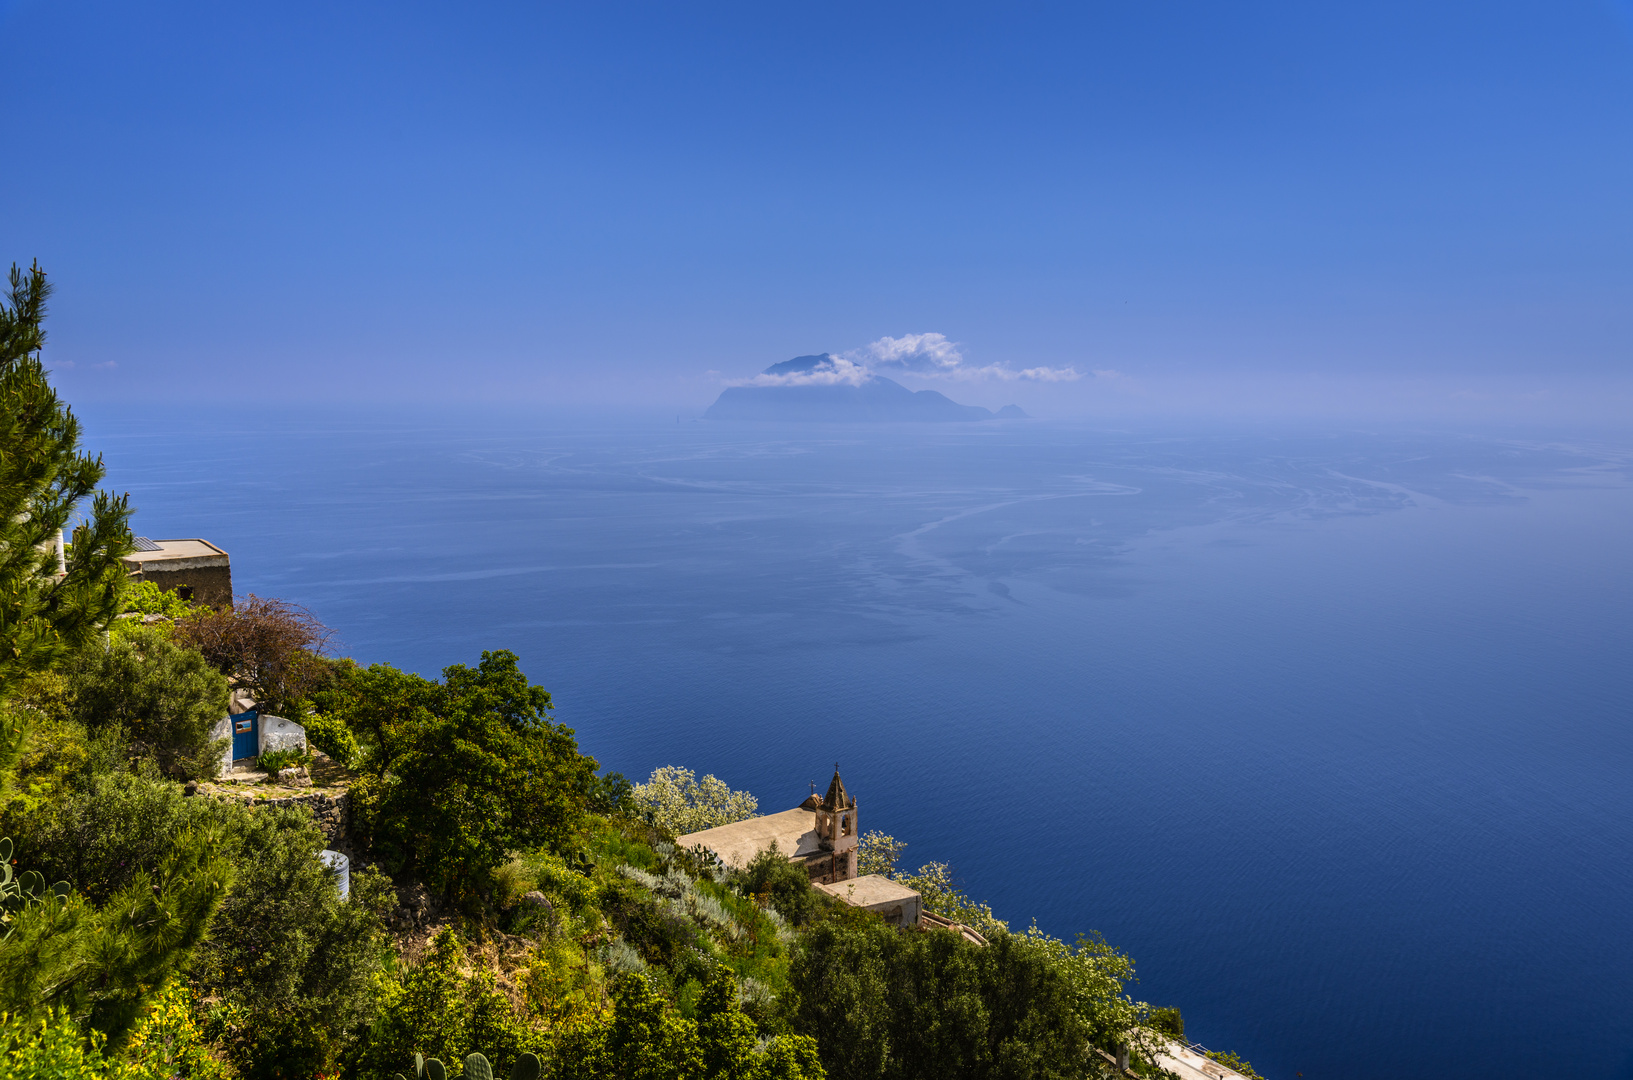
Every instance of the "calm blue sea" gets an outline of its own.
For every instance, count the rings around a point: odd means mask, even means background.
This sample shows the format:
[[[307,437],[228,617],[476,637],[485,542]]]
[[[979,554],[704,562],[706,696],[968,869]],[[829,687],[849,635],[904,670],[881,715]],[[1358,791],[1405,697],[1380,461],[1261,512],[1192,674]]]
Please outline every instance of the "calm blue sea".
[[[231,551],[237,588],[306,603],[337,629],[349,654],[427,673],[509,647],[602,764],[639,778],[659,764],[683,764],[756,792],[765,811],[793,806],[838,763],[860,803],[861,824],[908,841],[908,861],[950,860],[967,889],[1012,922],[1065,936],[1096,929],[1138,961],[1138,998],[1181,1007],[1191,1039],[1241,1053],[1270,1078],[1633,1077],[1633,439],[1408,431],[1119,431],[1042,423],[781,429],[678,423],[566,423],[512,415],[430,420],[309,414],[210,420],[90,412],[87,440],[139,506],[138,533],[209,538]]]

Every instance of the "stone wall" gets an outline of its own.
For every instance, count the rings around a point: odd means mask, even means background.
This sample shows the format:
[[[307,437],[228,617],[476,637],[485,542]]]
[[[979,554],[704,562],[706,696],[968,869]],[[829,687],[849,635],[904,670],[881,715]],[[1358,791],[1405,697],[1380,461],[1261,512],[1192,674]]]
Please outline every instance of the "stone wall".
[[[136,579],[153,582],[165,591],[176,592],[195,601],[217,608],[231,608],[233,599],[231,572],[225,556],[215,560],[174,560],[182,565],[177,569],[162,568],[163,564],[145,566],[132,576]],[[195,565],[215,561],[221,565]]]
[[[322,831],[328,848],[351,855],[349,831],[349,792],[342,791],[332,794],[315,792],[278,799],[259,799],[247,795],[237,797],[244,805],[259,807],[288,807],[303,806],[308,808]]]

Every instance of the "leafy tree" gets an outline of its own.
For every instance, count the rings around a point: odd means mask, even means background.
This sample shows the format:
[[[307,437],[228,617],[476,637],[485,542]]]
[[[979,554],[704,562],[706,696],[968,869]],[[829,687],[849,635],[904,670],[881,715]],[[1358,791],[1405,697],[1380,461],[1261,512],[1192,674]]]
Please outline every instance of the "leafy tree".
[[[19,680],[59,664],[75,651],[91,644],[117,611],[127,575],[120,560],[133,549],[128,498],[94,491],[104,476],[103,461],[80,453],[80,424],[51,388],[39,354],[46,338],[42,327],[50,286],[37,264],[25,275],[12,266],[8,304],[0,301],[0,701],[7,697]],[[90,497],[89,515],[73,529],[71,546],[59,565],[58,543],[63,530]]]
[[[713,775],[707,775],[699,782],[692,770],[676,766],[664,766],[655,769],[646,783],[634,785],[631,793],[635,806],[649,814],[656,825],[677,835],[682,835],[753,817],[757,809],[757,800],[751,793],[734,791]]]
[[[954,884],[952,869],[947,863],[929,862],[912,873],[903,873],[896,865],[907,845],[882,832],[870,831],[862,836],[859,846],[858,869],[860,874],[880,874],[890,877],[919,892],[926,910],[971,927],[988,937],[1007,931],[1008,925],[994,916],[989,905],[972,900]]]
[[[924,865],[915,873],[899,873],[893,876],[907,887],[919,892],[925,909],[953,921],[968,925],[984,936],[990,938],[1008,931],[1007,924],[994,916],[989,905],[973,900],[955,886],[951,868],[947,863],[932,862]]]
[[[899,932],[859,912],[844,911],[815,925],[802,938],[789,978],[797,993],[793,1028],[816,1038],[827,1073],[839,1080],[948,1076],[980,1076],[1010,1080],[1048,1080],[1088,1076],[1092,1067],[1085,1055],[1088,1031],[1073,1005],[1071,986],[1054,965],[1009,934],[998,935],[985,949],[945,931]]]
[[[1150,1007],[1125,995],[1123,987],[1135,977],[1132,961],[1097,935],[1080,935],[1073,946],[1042,932],[1034,922],[1023,935],[1005,935],[1019,947],[1052,966],[1069,985],[1072,1007],[1084,1023],[1092,1041],[1107,1052],[1124,1043],[1149,1063],[1154,1049],[1147,1030]]]
[[[1176,1006],[1152,1009],[1147,1020],[1151,1030],[1174,1039],[1184,1040],[1184,1025],[1181,1012]]]
[[[398,751],[396,734],[430,722],[440,707],[443,688],[436,682],[381,663],[362,668],[349,658],[330,662],[324,679],[310,697],[317,713],[325,717],[327,723],[344,725],[361,749],[356,764],[377,774],[386,772]]]
[[[858,856],[858,875],[882,875],[895,878],[897,870],[897,863],[908,844],[896,840],[893,836],[874,830],[866,833],[860,838]]]
[[[583,791],[597,768],[594,760],[579,754],[571,729],[551,721],[549,693],[530,684],[518,668],[514,652],[486,651],[476,669],[457,664],[444,670],[444,684],[433,689],[409,688],[407,715],[368,721],[377,731],[382,754],[372,762],[378,783],[353,787],[354,815],[360,803],[382,854],[442,887],[444,897],[472,897],[513,851],[565,845],[583,815]]]
[[[226,740],[211,740],[211,728],[228,713],[230,692],[227,682],[197,651],[179,646],[157,627],[138,627],[112,641],[105,650],[88,650],[78,655],[68,670],[71,695],[70,714],[92,731],[113,728],[123,731],[135,755],[152,758],[166,775],[184,778],[216,775]]]
[[[606,815],[629,812],[636,808],[633,784],[620,772],[610,772],[589,778],[583,793],[586,809],[593,813]]]

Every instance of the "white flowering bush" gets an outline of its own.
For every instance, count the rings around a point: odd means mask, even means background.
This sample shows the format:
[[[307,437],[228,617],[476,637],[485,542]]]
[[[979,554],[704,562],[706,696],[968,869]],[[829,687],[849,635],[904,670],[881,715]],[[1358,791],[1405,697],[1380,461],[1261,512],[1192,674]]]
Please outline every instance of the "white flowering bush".
[[[861,837],[859,845],[858,876],[877,875],[893,877],[897,874],[897,863],[907,845],[890,835],[874,830],[866,833]]]
[[[650,813],[655,824],[679,836],[756,816],[758,801],[751,793],[734,791],[713,775],[706,775],[699,781],[691,770],[676,766],[665,766],[654,770],[646,783],[633,785],[632,798],[641,810]]]

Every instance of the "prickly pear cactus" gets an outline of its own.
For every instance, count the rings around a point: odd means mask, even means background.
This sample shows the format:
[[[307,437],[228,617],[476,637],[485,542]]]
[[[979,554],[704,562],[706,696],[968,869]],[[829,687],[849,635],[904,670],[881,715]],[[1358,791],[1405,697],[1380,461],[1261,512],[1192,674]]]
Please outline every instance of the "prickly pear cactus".
[[[445,1068],[439,1059],[432,1058],[424,1061],[424,1074],[425,1080],[447,1080]]]
[[[493,1073],[491,1065],[484,1055],[480,1053],[472,1053],[466,1057],[464,1067],[464,1077],[468,1080],[493,1080]]]
[[[43,875],[36,871],[27,871],[15,876],[12,869],[13,844],[10,838],[0,838],[0,940],[4,940],[12,931],[14,919],[13,912],[33,904],[62,901],[70,894],[72,888],[65,882],[59,882],[48,889]]]
[[[525,1053],[519,1057],[514,1064],[510,1074],[510,1080],[539,1080],[542,1068],[539,1060],[533,1053]]]

